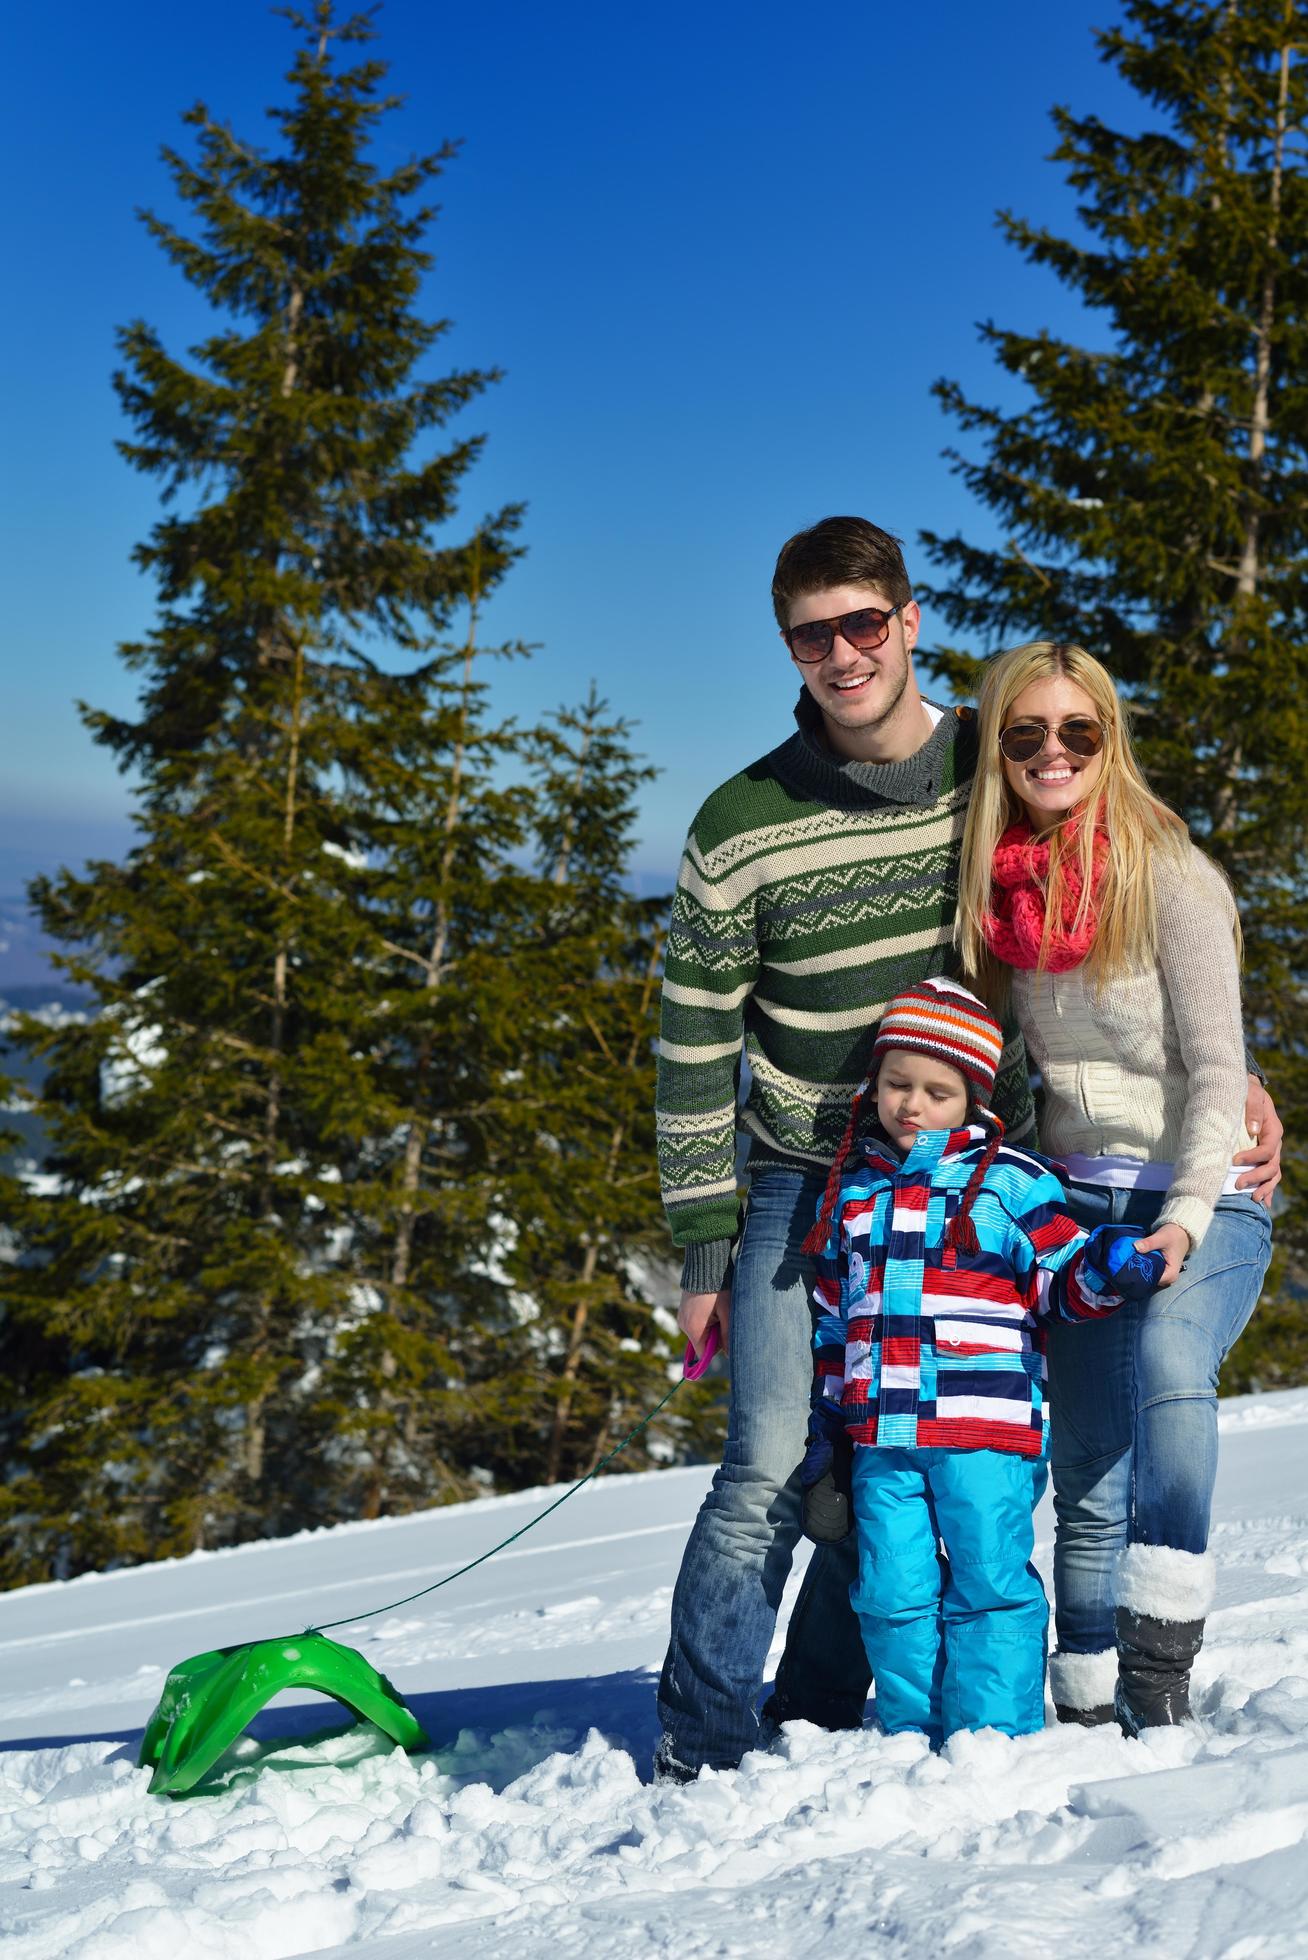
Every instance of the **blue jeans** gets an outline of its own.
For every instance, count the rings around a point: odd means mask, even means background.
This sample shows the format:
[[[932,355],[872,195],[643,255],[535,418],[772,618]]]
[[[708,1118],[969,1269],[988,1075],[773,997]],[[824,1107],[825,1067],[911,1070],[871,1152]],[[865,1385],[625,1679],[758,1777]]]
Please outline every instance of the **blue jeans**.
[[[1221,1198],[1201,1247],[1191,1253],[1174,1283],[1104,1319],[1075,1325],[1052,1323],[1048,1339],[1051,1459],[1055,1515],[1055,1619],[1059,1651],[1074,1654],[1098,1653],[1114,1647],[1114,1570],[1117,1554],[1128,1541],[1198,1553],[1206,1551],[1217,1459],[1217,1386],[1220,1366],[1253,1314],[1270,1254],[1271,1228],[1267,1210],[1242,1193]],[[1151,1231],[1165,1195],[1067,1183],[1069,1213],[1088,1230],[1108,1220]]]
[[[803,1455],[813,1375],[812,1263],[800,1250],[823,1190],[823,1178],[776,1166],[754,1168],[732,1289],[729,1426],[723,1460],[691,1532],[673,1595],[670,1642],[660,1681],[658,1710],[669,1752],[690,1769],[732,1767],[758,1740],[756,1704],[780,1603],[802,1523],[798,1466]],[[848,1594],[857,1569],[854,1536],[842,1545],[815,1550],[795,1607],[776,1687],[780,1719],[804,1718],[833,1728],[860,1724],[870,1673]]]
[[[1031,1558],[1034,1539],[1033,1513],[1048,1476],[1046,1463],[995,1450],[870,1447],[854,1452],[853,1493],[859,1551],[858,1577],[852,1597],[875,1680],[877,1716],[888,1733],[919,1729],[936,1744],[957,1730],[993,1727],[1014,1736],[1043,1728],[1047,1600]]]

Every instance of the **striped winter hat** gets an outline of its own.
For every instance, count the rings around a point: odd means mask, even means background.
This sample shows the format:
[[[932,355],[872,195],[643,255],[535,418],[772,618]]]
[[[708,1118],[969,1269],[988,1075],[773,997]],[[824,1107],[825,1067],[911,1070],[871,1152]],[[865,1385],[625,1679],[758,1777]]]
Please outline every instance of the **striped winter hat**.
[[[973,993],[955,981],[938,977],[924,980],[898,994],[887,1005],[874,1040],[868,1080],[874,1084],[883,1055],[892,1050],[922,1053],[946,1062],[964,1075],[974,1101],[984,1106],[992,1095],[1004,1041],[998,1019]]]

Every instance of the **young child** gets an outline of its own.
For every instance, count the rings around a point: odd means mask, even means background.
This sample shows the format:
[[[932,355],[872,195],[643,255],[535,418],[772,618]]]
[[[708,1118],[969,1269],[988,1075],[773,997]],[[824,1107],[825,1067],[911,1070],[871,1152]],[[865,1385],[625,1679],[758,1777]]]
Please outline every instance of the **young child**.
[[[819,1255],[813,1413],[803,1473],[806,1532],[822,1543],[847,1534],[850,1485],[858,1548],[858,1576],[851,1593],[875,1679],[878,1715],[886,1731],[923,1730],[936,1742],[957,1730],[992,1726],[1014,1736],[1043,1727],[1047,1601],[1032,1562],[1034,1508],[1047,1480],[1043,1316],[1079,1321],[1111,1312],[1148,1277],[1132,1273],[1132,1233],[1103,1227],[1090,1240],[1064,1213],[1062,1188],[1041,1160],[1004,1142],[1002,1125],[986,1108],[1002,1053],[1000,1024],[979,999],[953,981],[930,978],[890,1001],[875,1038],[869,1078],[860,1086],[807,1251]],[[845,1170],[871,1092],[878,1124],[857,1146],[857,1164]]]

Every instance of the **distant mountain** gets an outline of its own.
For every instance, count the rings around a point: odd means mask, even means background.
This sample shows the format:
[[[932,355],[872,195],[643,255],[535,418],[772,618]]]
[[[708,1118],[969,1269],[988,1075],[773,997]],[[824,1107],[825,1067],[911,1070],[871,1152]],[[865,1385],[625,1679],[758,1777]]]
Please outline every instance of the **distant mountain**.
[[[50,954],[55,944],[44,933],[24,894],[0,896],[0,997],[13,1003],[14,989],[41,989],[48,985],[62,994],[69,991],[66,983],[50,964]],[[28,998],[23,1004],[29,1006],[37,1004]]]
[[[90,996],[71,985],[49,962],[54,943],[44,934],[24,895],[0,897],[0,1074],[38,1090],[44,1075],[43,1062],[4,1047],[4,1028],[11,1010],[34,1013],[49,1022],[85,1015],[91,1006]],[[0,1105],[0,1129],[16,1137],[16,1146],[3,1154],[8,1168],[42,1162],[46,1145],[42,1124],[15,1099]]]

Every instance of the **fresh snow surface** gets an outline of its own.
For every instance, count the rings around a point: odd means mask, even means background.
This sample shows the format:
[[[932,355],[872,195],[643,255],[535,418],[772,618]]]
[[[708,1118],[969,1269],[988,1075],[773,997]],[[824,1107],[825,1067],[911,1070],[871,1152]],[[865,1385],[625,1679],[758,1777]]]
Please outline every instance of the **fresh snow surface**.
[[[605,1479],[587,1487],[529,1537],[432,1597],[338,1630],[396,1682],[435,1741],[431,1755],[409,1759],[367,1727],[342,1729],[337,1706],[311,1694],[267,1708],[197,1796],[152,1799],[134,1755],[170,1663],[215,1646],[286,1633],[414,1591],[509,1534],[545,1505],[547,1492],[503,1498],[0,1595],[0,1943],[6,1960],[140,1960],[211,1955],[252,1960],[311,1953],[540,1959],[847,1954],[1289,1956],[1308,1948],[1308,1391],[1225,1403],[1214,1540],[1221,1586],[1196,1674],[1198,1723],[1128,1743],[1114,1731],[1055,1728],[1017,1742],[991,1732],[957,1737],[937,1756],[919,1738],[788,1729],[777,1749],[684,1788],[649,1786],[654,1690],[679,1554],[709,1473],[701,1468]],[[1048,1574],[1050,1519],[1044,1511],[1038,1553]]]

